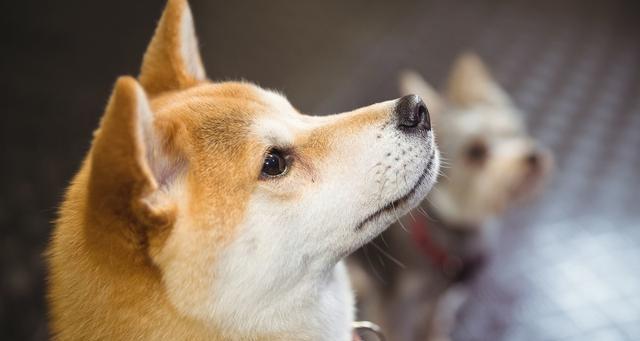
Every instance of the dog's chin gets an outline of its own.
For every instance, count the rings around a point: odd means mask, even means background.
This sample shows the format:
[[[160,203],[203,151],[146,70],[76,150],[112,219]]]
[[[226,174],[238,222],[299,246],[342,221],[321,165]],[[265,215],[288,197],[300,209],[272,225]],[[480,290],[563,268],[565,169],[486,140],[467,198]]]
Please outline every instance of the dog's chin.
[[[391,202],[362,221],[354,230],[356,237],[353,243],[349,249],[341,255],[341,259],[345,257],[372,240],[392,224],[406,214],[411,210],[419,205],[429,192],[435,181],[435,175],[429,174],[425,177],[431,177],[427,180],[424,180],[415,187],[400,198]]]
[[[434,153],[430,161],[424,169],[416,182],[411,188],[383,206],[363,219],[355,228],[356,232],[366,235],[366,239],[361,243],[363,244],[369,241],[382,232],[395,221],[398,220],[412,209],[418,206],[431,189],[435,182],[439,167],[439,158],[437,153]]]

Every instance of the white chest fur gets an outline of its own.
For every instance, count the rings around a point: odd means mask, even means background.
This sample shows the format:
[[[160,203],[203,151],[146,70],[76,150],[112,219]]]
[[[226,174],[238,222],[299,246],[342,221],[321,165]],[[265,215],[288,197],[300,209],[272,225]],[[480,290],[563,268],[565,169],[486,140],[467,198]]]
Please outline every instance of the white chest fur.
[[[344,263],[340,261],[325,279],[311,279],[303,278],[299,285],[289,288],[268,288],[268,290],[257,290],[252,294],[242,294],[231,288],[227,287],[225,292],[233,292],[237,295],[235,300],[219,300],[215,309],[217,321],[222,321],[226,328],[233,334],[239,333],[285,335],[296,340],[352,340],[351,327],[354,317],[354,299]]]

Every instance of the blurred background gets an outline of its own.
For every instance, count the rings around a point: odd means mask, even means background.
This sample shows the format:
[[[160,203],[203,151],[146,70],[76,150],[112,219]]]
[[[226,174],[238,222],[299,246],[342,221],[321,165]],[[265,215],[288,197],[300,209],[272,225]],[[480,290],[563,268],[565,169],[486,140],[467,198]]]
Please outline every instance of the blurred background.
[[[454,340],[640,340],[640,7],[637,1],[532,1],[514,0],[442,1],[337,1],[333,2],[255,1],[191,1],[208,76],[215,80],[244,78],[284,92],[296,107],[306,113],[334,113],[398,96],[396,77],[401,68],[416,68],[433,84],[442,86],[452,60],[463,50],[477,51],[524,112],[532,134],[555,151],[558,171],[544,196],[531,206],[520,208],[503,221],[507,227],[488,271],[474,283],[473,298],[463,307],[462,320],[454,335]],[[137,74],[143,52],[164,4],[161,0],[64,1],[3,1],[0,5],[2,41],[1,141],[0,252],[0,340],[47,340],[44,292],[45,267],[42,256],[64,190],[86,151],[117,75]]]

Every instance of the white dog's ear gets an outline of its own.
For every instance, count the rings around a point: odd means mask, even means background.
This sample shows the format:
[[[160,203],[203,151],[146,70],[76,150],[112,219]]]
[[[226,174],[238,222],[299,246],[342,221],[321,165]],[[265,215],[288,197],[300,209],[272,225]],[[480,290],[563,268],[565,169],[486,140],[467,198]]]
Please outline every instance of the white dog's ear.
[[[157,194],[159,186],[175,175],[178,163],[176,157],[170,158],[167,151],[169,142],[160,140],[152,112],[144,91],[133,77],[121,77],[116,84],[104,115],[101,120],[99,129],[95,133],[90,155],[89,194],[89,201],[92,210],[107,210],[113,214],[139,218],[143,221],[155,225],[165,225],[170,223],[174,214],[174,207]]]
[[[201,61],[197,39],[195,33],[191,11],[186,0],[169,0],[144,57],[139,81],[150,96],[166,91],[186,88],[206,79],[205,71]]]
[[[411,70],[405,70],[399,74],[399,87],[401,95],[416,94],[423,98],[430,114],[431,114],[433,119],[442,112],[444,104],[444,100],[431,85],[426,82],[422,76],[415,71]]]
[[[511,105],[511,101],[506,93],[493,78],[479,56],[473,53],[464,53],[455,62],[450,75],[448,83],[447,94],[448,99],[453,103],[464,106],[481,103],[498,106]]]

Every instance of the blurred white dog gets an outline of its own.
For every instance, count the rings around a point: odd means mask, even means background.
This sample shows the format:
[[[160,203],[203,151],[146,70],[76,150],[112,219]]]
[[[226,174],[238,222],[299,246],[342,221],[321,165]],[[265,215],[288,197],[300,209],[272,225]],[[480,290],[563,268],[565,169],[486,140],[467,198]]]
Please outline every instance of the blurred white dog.
[[[443,176],[417,211],[400,219],[399,223],[409,234],[400,227],[393,227],[351,259],[350,266],[360,304],[360,318],[379,322],[391,340],[448,340],[457,312],[466,299],[468,283],[480,269],[487,255],[490,237],[496,234],[491,221],[505,212],[510,205],[534,194],[548,176],[553,163],[552,154],[540,147],[527,133],[520,113],[506,93],[493,79],[479,57],[473,54],[464,54],[455,62],[445,93],[439,94],[414,71],[403,72],[400,77],[400,89],[403,94],[416,93],[424,98],[438,132],[438,143],[446,165]],[[388,257],[404,265],[404,269],[398,266],[381,266]]]

